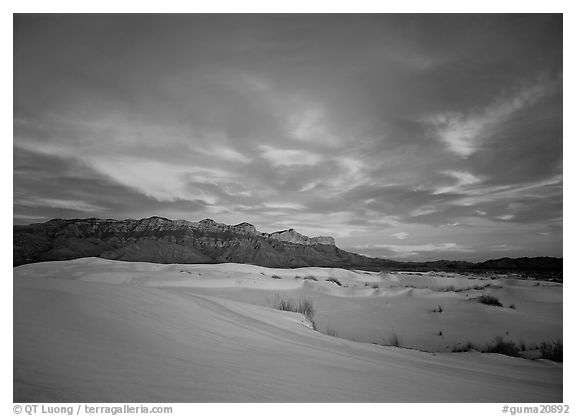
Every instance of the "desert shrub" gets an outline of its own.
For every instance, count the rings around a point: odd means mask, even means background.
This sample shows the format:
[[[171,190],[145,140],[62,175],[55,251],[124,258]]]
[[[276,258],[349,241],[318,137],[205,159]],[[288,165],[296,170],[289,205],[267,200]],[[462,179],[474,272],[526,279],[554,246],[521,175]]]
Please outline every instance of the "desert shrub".
[[[315,277],[311,275],[307,275],[309,276],[305,276],[304,279],[307,280],[317,281],[319,280]]]
[[[546,359],[557,362],[563,362],[563,344],[559,341],[551,343],[542,342],[539,347],[541,354],[541,358]]]
[[[339,286],[342,286],[341,282],[338,279],[331,277],[327,279],[326,280],[326,281],[335,283],[336,284]]]
[[[517,357],[521,355],[519,353],[521,349],[512,341],[506,341],[501,337],[496,337],[492,343],[486,345],[482,352],[495,353],[500,354]]]
[[[481,303],[483,304],[495,306],[502,307],[502,305],[498,299],[493,296],[489,295],[483,295],[476,299]]]
[[[280,276],[276,275],[275,275],[270,276],[274,279],[282,279]]]

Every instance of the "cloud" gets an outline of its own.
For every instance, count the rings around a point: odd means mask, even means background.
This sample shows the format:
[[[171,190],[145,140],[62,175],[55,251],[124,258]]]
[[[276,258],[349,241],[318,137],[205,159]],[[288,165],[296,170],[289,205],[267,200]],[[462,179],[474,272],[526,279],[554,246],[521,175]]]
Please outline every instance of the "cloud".
[[[472,185],[480,184],[483,180],[468,172],[462,171],[454,171],[450,170],[442,172],[445,175],[453,178],[457,181],[455,184],[448,186],[444,186],[439,188],[434,191],[435,194],[452,193],[457,193],[461,192],[466,188]]]
[[[306,208],[303,204],[291,202],[266,202],[262,205],[267,208],[278,209],[298,210],[302,210]]]
[[[269,145],[260,145],[259,148],[261,156],[265,158],[275,166],[285,167],[300,166],[305,165],[312,166],[316,165],[324,160],[322,156],[310,151],[277,148]]]
[[[178,199],[197,200],[202,200],[210,204],[215,204],[219,197],[193,184],[211,184],[225,182],[230,180],[234,177],[230,173],[220,169],[195,166],[186,166],[172,165],[152,160],[145,160],[128,157],[118,157],[92,160],[90,164],[97,170],[124,185],[137,190],[145,195],[161,201],[173,201]]]
[[[409,233],[403,232],[396,232],[398,233],[391,234],[391,236],[397,239],[402,240],[406,239],[409,235]]]
[[[213,145],[208,148],[201,147],[195,150],[200,153],[208,156],[212,158],[230,162],[234,162],[247,163],[251,162],[251,158],[236,150],[230,147],[215,145]]]
[[[295,140],[310,143],[337,146],[341,141],[335,134],[331,132],[328,126],[325,112],[316,107],[310,107],[303,110],[300,109],[296,111],[289,117],[288,126],[288,131],[289,137]]]
[[[483,146],[483,142],[489,136],[514,114],[525,108],[534,104],[552,91],[556,87],[552,80],[539,80],[512,92],[500,97],[482,109],[468,113],[441,113],[423,120],[425,124],[432,126],[439,139],[444,143],[448,150],[466,159]]]
[[[428,215],[433,213],[438,212],[438,208],[434,206],[429,205],[425,205],[425,206],[418,207],[410,211],[409,215],[412,217],[416,217]]]
[[[45,198],[33,196],[23,196],[15,198],[14,202],[15,204],[27,207],[37,207],[60,208],[76,211],[102,212],[108,210],[104,207],[95,205],[85,201],[75,200],[65,200],[50,198]]]
[[[372,244],[357,246],[352,249],[362,251],[366,253],[382,251],[387,253],[388,257],[400,259],[408,258],[417,256],[426,257],[431,255],[434,256],[438,253],[442,253],[444,255],[447,253],[468,253],[473,252],[473,248],[450,242],[444,243],[436,243],[420,244],[404,245],[382,244]]]

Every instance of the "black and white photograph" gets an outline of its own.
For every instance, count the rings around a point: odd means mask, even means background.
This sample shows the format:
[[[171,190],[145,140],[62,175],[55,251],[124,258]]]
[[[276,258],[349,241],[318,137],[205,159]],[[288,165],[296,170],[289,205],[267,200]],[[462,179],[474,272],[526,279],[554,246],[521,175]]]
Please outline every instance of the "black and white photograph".
[[[563,376],[563,13],[255,13],[13,13],[12,206],[13,404],[67,403],[549,403],[548,413],[566,413]]]

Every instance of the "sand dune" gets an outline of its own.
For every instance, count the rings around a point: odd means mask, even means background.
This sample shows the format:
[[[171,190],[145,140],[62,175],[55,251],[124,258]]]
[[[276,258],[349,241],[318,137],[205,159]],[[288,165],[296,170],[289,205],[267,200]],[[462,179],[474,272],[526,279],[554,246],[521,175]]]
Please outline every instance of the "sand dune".
[[[274,269],[238,264],[196,265],[168,265],[120,262],[91,258],[70,261],[31,264],[14,268],[14,401],[189,402],[257,402],[268,401],[325,402],[500,402],[553,402],[562,401],[562,365],[544,360],[529,360],[479,352],[442,353],[459,341],[485,342],[497,334],[531,342],[561,338],[562,318],[562,287],[512,279],[482,280],[428,275],[424,276],[392,275],[324,268]],[[305,296],[314,300],[320,330],[332,327],[340,337],[330,337],[312,329],[303,315],[271,309],[271,300],[276,292],[295,298]],[[506,304],[514,303],[517,309],[489,307],[469,299],[477,294],[491,292]],[[371,344],[385,339],[393,329],[407,347],[437,351],[433,353]],[[462,291],[441,291],[452,285]],[[441,304],[443,313],[430,311]],[[325,280],[336,278],[342,286]],[[480,290],[473,287],[487,284],[492,285]]]

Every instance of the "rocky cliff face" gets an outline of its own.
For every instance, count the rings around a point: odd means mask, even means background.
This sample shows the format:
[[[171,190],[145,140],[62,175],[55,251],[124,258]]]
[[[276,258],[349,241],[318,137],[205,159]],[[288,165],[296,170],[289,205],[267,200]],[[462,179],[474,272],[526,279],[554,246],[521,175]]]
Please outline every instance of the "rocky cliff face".
[[[259,232],[252,224],[244,223],[231,226],[208,219],[197,222],[179,220],[175,221],[159,217],[152,217],[139,220],[110,220],[96,219],[52,220],[45,223],[14,227],[14,248],[13,255],[14,265],[42,261],[71,259],[92,256],[129,261],[142,261],[164,263],[187,263],[234,262],[254,264],[271,267],[335,266],[362,265],[374,260],[341,250],[335,246],[333,237],[308,237],[298,233],[292,229],[268,234]]]
[[[335,242],[333,238],[324,236],[314,237],[311,238],[298,233],[293,229],[276,232],[267,235],[268,237],[276,240],[288,242],[298,244],[311,245],[320,244],[331,245],[335,245]]]

